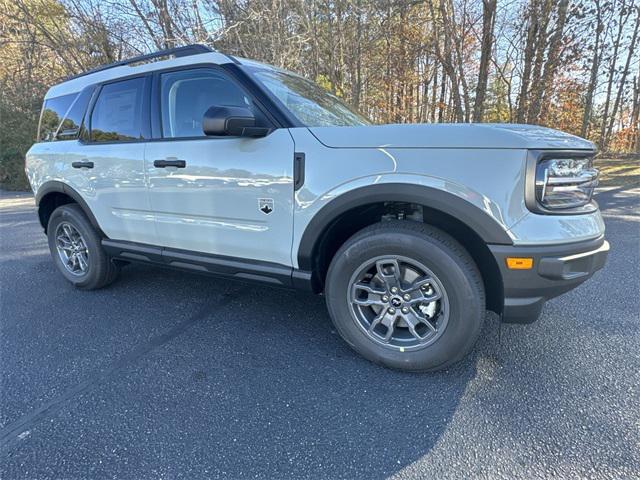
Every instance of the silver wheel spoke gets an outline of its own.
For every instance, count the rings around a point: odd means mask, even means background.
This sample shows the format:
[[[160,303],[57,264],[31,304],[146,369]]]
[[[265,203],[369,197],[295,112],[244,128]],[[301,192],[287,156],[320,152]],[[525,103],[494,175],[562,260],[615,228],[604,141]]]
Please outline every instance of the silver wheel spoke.
[[[83,255],[84,254],[77,254],[78,264],[81,271],[86,271],[88,264],[86,260]]]
[[[352,292],[352,303],[362,306],[369,306],[378,305],[382,306],[386,305],[381,298],[385,293],[385,291],[375,289],[369,285],[361,282],[353,285]],[[367,298],[361,298],[359,294],[360,291],[367,292]]]
[[[375,329],[380,323],[387,313],[387,309],[383,308],[377,316],[372,320],[370,326],[369,324],[368,331],[372,333]]]
[[[375,306],[373,305],[382,306],[386,306],[386,303],[381,300],[365,299],[353,299],[353,303],[354,303],[360,306]]]
[[[423,303],[430,303],[434,301],[438,300],[443,296],[438,292],[433,291],[435,292],[434,293],[430,295],[428,295],[422,294],[422,296],[417,298],[413,298],[407,302],[410,306],[417,305]]]
[[[381,323],[387,328],[387,332],[385,334],[384,338],[385,344],[389,342],[395,330],[395,325],[397,318],[396,314],[391,316],[386,316],[382,319]]]
[[[70,248],[72,245],[71,241],[66,236],[60,235],[61,236],[57,236],[56,240],[57,240],[61,247],[64,246],[63,248],[66,247]]]
[[[420,320],[416,319],[414,315],[408,314],[403,316],[403,318],[407,324],[408,328],[410,332],[416,339],[421,340],[422,340],[422,338],[418,333],[416,330],[416,326],[418,325],[419,321]]]
[[[434,291],[434,293],[433,294],[427,295],[423,294],[423,300],[428,303],[438,300],[442,298],[442,296],[440,292]]]
[[[63,230],[67,237],[70,241],[73,241],[73,234],[71,228],[68,224],[63,224]]]
[[[386,292],[383,290],[376,289],[371,286],[371,285],[361,282],[354,284],[354,290],[360,290],[364,291],[368,293],[379,295],[384,295]]]
[[[424,285],[429,284],[431,284],[433,281],[431,277],[425,276],[427,277],[422,277],[414,281],[406,291],[407,292],[412,292],[419,289]]]
[[[388,260],[383,260],[376,262],[376,269],[380,278],[384,281],[388,288],[396,287],[400,288],[400,277],[401,279],[400,265],[396,259],[390,259]]]

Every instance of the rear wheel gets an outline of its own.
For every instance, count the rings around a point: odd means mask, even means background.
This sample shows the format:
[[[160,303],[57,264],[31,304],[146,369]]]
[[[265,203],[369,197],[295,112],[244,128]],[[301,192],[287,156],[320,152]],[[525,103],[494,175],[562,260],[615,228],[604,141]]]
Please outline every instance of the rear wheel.
[[[51,215],[47,229],[49,247],[54,262],[64,277],[78,288],[88,290],[100,288],[112,283],[116,278],[119,272],[118,266],[113,263],[101,246],[101,238],[80,207],[75,204],[68,204],[57,208]]]
[[[481,329],[485,313],[485,298],[481,276],[474,262],[464,248],[446,233],[428,225],[407,221],[390,221],[368,227],[356,234],[343,245],[334,257],[328,272],[325,292],[329,311],[339,333],[352,347],[368,359],[389,367],[415,371],[436,370],[447,366],[461,359],[472,349]]]

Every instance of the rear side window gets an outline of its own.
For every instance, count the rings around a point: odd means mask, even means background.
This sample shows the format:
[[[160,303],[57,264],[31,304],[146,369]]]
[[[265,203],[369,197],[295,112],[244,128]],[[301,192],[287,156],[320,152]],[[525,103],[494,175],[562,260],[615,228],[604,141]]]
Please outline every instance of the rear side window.
[[[94,87],[88,87],[79,94],[68,110],[58,129],[56,137],[61,140],[72,139],[78,138],[82,122],[88,105],[94,90]]]
[[[77,93],[66,95],[45,100],[40,120],[38,140],[46,142],[55,140],[56,133],[69,108],[78,95]]]
[[[103,85],[92,112],[90,122],[90,140],[94,142],[110,142],[138,140],[143,138],[143,125],[142,116],[145,78],[136,78],[115,83]]]
[[[44,104],[41,116],[38,137],[39,141],[45,141],[66,140],[78,138],[83,118],[94,89],[94,87],[88,87],[78,94],[72,94],[46,100]]]
[[[211,106],[239,106],[251,108],[253,103],[240,87],[221,73],[212,69],[201,68],[190,70],[184,70],[161,74],[161,108],[163,137],[167,138],[204,136],[202,124],[204,114]]]

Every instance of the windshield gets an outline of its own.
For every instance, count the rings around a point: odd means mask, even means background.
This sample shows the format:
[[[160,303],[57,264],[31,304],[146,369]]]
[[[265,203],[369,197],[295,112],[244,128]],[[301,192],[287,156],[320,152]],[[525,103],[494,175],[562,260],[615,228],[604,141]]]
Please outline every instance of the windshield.
[[[286,108],[304,125],[310,127],[333,126],[356,126],[369,125],[371,122],[348,106],[335,96],[329,93],[316,84],[297,75],[283,71],[256,67],[251,67],[250,71],[258,81],[283,103]]]

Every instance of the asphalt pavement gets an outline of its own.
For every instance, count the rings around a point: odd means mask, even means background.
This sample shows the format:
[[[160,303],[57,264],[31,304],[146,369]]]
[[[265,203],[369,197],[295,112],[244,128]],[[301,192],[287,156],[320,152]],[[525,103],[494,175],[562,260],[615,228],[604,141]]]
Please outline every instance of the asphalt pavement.
[[[492,313],[472,355],[448,371],[432,374],[406,374],[373,365],[352,352],[333,330],[322,297],[138,265],[127,266],[116,284],[96,292],[79,292],[65,282],[53,265],[29,194],[0,194],[0,479],[139,479],[262,478],[268,479],[487,478],[640,478],[640,189],[612,189],[598,194],[612,248],[607,266],[581,287],[548,303],[539,322],[531,325],[501,325]]]

